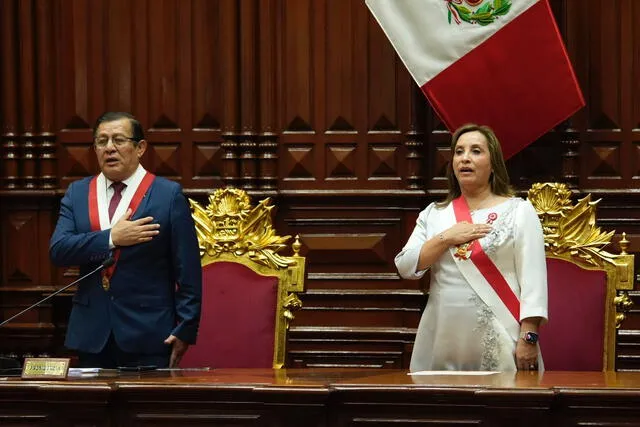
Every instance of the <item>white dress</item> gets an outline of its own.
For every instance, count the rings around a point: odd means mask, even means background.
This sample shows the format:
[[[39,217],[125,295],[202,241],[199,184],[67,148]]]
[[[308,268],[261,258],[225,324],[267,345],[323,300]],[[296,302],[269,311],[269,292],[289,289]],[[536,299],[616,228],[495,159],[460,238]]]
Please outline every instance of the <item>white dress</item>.
[[[510,315],[511,323],[501,320],[506,309],[488,283],[477,283],[473,287],[462,273],[460,263],[470,263],[472,260],[461,260],[453,256],[454,250],[446,251],[430,269],[431,275],[429,299],[419,325],[410,366],[412,372],[426,370],[472,370],[509,371],[516,370],[514,352],[519,333],[519,322],[524,318],[538,316],[547,319],[547,290],[544,239],[539,219],[530,202],[517,198],[511,198],[496,206],[472,212],[473,223],[487,223],[494,217],[492,231],[480,241],[482,248],[500,271],[520,302],[520,319],[515,319]],[[428,270],[416,271],[420,250],[424,242],[455,224],[455,218],[451,204],[444,208],[439,208],[433,203],[420,213],[415,229],[406,245],[396,257],[395,262],[401,276],[407,279],[419,279]],[[541,370],[543,364],[540,356],[537,362]]]

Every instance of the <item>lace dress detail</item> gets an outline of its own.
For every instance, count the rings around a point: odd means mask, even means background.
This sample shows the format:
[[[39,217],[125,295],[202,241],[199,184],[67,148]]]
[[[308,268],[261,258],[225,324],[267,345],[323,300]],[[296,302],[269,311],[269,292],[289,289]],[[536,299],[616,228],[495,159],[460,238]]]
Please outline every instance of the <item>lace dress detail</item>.
[[[498,247],[504,244],[508,239],[513,237],[514,231],[514,213],[519,199],[512,199],[506,202],[507,206],[498,216],[493,225],[492,231],[485,236],[480,242],[485,253],[490,256],[495,255]],[[488,217],[490,213],[494,212],[493,208],[476,211],[472,214],[475,223],[489,222],[482,217]]]
[[[493,326],[493,322],[495,321],[495,317],[493,313],[490,309],[476,294],[469,298],[478,308],[477,326],[473,329],[475,333],[481,336],[481,355],[480,370],[487,371],[494,371],[498,370],[500,365],[499,360],[499,356],[502,350],[502,343],[497,332]]]

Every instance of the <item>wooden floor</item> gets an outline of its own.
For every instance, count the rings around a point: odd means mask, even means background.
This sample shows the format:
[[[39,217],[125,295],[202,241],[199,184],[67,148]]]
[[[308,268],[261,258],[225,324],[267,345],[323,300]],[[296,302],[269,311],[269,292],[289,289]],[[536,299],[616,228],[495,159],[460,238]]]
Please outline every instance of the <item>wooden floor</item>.
[[[488,375],[407,375],[406,371],[364,369],[327,369],[261,370],[222,369],[206,371],[158,371],[139,374],[109,374],[104,376],[53,381],[39,381],[4,378],[0,379],[0,426],[303,426],[444,426],[448,425],[517,426],[640,426],[640,373],[608,372],[587,372],[503,373]]]

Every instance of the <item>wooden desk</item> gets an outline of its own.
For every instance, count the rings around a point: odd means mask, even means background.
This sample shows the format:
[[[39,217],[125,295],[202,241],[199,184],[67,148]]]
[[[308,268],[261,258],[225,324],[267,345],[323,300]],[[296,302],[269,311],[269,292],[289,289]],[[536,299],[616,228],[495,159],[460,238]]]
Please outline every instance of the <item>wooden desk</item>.
[[[408,376],[405,371],[358,369],[254,370],[223,369],[204,372],[156,372],[107,378],[78,379],[54,382],[3,379],[0,383],[0,426],[289,426],[293,427],[336,426],[429,426],[450,425],[517,426],[640,425],[640,373],[560,372],[504,374],[485,376]]]

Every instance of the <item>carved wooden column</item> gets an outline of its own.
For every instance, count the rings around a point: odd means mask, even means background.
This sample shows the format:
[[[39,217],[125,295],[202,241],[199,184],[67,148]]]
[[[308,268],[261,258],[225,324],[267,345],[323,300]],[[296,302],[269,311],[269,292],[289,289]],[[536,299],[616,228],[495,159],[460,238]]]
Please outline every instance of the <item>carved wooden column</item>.
[[[260,114],[260,130],[258,142],[258,152],[259,188],[268,191],[277,190],[277,135],[274,131],[277,127],[276,73],[275,59],[276,55],[276,41],[275,32],[276,28],[277,6],[276,2],[272,0],[261,0],[259,4],[259,56],[260,60],[259,69],[260,98],[258,103]]]
[[[239,119],[238,89],[239,85],[238,76],[239,72],[238,65],[238,6],[236,0],[222,0],[220,6],[220,15],[227,18],[220,21],[221,26],[220,30],[221,38],[226,41],[221,44],[223,50],[220,53],[221,71],[224,77],[224,83],[222,87],[224,108],[223,112],[222,135],[222,140],[221,146],[223,150],[222,161],[222,177],[225,185],[237,187],[239,183],[238,147],[237,134]]]
[[[0,158],[2,162],[0,169],[2,174],[0,187],[4,189],[14,189],[19,187],[18,135],[17,90],[17,64],[18,56],[16,50],[16,39],[15,35],[16,25],[16,14],[15,1],[1,1],[0,6],[0,16],[2,20],[0,27],[1,40],[0,45],[0,54],[2,70],[2,82],[0,82],[0,101],[2,105],[2,114],[3,120],[1,134],[2,153]]]
[[[562,146],[562,161],[561,180],[566,183],[572,189],[577,189],[579,185],[580,149],[580,142],[579,133],[576,127],[576,117],[578,122],[582,113],[578,112],[575,116],[571,117],[559,125],[557,129],[560,135],[560,139]],[[582,7],[573,2],[568,2],[564,0],[555,0],[551,5],[570,57],[576,58],[578,49],[575,36],[577,29],[573,27],[576,23],[577,10],[576,7]],[[576,69],[576,73],[580,72],[579,65]],[[569,14],[576,13],[573,17]]]
[[[406,179],[407,183],[407,189],[412,190],[422,190],[424,185],[424,170],[423,165],[424,159],[423,152],[424,130],[424,122],[426,115],[425,103],[427,102],[423,94],[411,80],[412,87],[411,94],[411,120],[409,124],[409,130],[406,134],[405,145],[407,149]]]
[[[559,127],[561,138],[561,143],[563,147],[562,158],[562,164],[561,179],[572,189],[578,188],[579,180],[579,151],[580,145],[579,134],[576,130],[572,128],[569,120],[564,123]]]
[[[257,144],[255,140],[256,136],[255,132],[243,131],[240,137],[239,147],[241,152],[240,159],[240,178],[241,188],[248,190],[252,190],[256,188],[257,172],[257,158],[256,154]]]
[[[258,43],[257,30],[257,0],[240,0],[240,7],[240,104],[241,129],[240,142],[240,177],[241,187],[246,190],[256,189],[257,175],[257,157],[256,153],[257,145],[257,109],[258,93],[257,89],[258,79],[257,47]]]
[[[19,37],[20,95],[20,118],[22,125],[21,141],[22,177],[22,187],[28,189],[36,189],[38,180],[37,176],[36,163],[37,154],[35,104],[35,61],[34,55],[35,51],[34,38],[35,32],[33,17],[33,1],[19,1],[18,5],[19,11]]]
[[[52,24],[53,14],[52,2],[46,1],[36,3],[36,13],[37,43],[38,48],[37,55],[37,81],[39,86],[37,101],[39,106],[38,117],[40,131],[39,136],[39,186],[44,189],[57,188],[55,131],[54,115],[55,101],[55,93],[54,89],[56,82],[54,70],[54,54],[55,50],[53,26]]]

